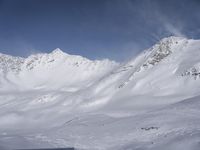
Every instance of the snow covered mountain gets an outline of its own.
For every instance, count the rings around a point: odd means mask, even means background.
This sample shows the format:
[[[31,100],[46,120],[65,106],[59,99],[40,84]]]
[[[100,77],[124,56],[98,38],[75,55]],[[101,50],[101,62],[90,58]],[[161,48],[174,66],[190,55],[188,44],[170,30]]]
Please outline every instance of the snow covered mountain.
[[[163,105],[176,102],[184,98],[188,98],[195,95],[199,95],[200,82],[198,82],[199,74],[200,50],[199,52],[200,44],[200,40],[189,40],[185,38],[175,37],[168,37],[170,38],[165,38],[151,48],[146,50],[139,55],[135,58],[122,65],[116,69],[109,75],[93,86],[93,92],[89,93],[95,93],[94,96],[100,95],[101,99],[92,98],[91,101],[88,101],[88,105],[98,103],[105,104],[104,110],[107,106],[109,111],[115,109],[127,112],[130,108],[130,112],[132,112],[133,108],[143,110],[139,107],[144,107],[144,108],[148,107],[152,108],[152,103],[155,107],[155,105]],[[161,97],[163,100],[155,102],[155,98]],[[163,97],[171,97],[170,99],[168,98],[164,101]],[[129,101],[134,98],[137,97],[135,101]],[[148,96],[148,99],[142,98]],[[108,95],[110,96],[108,99]],[[174,99],[176,100],[169,100]]]
[[[111,70],[117,66],[117,62],[106,60],[98,61],[100,60],[92,61],[81,56],[69,55],[63,52],[59,49],[55,49],[52,53],[48,54],[40,54],[32,55],[27,58],[14,57],[0,54],[0,70],[1,68],[0,77],[0,91],[13,90],[34,90],[38,89],[47,90],[55,90],[57,89],[67,91],[76,91],[82,88],[88,87],[101,77],[105,75]]]
[[[199,142],[200,136],[200,112],[199,108],[200,104],[200,40],[196,40],[179,37],[169,37],[163,39],[153,46],[127,62],[120,64],[110,60],[92,61],[80,56],[69,55],[58,49],[49,54],[39,54],[30,56],[27,58],[14,57],[2,54],[0,56],[0,145],[7,146],[11,148],[29,148],[52,147],[74,147],[78,149],[105,150],[134,150],[138,149],[145,150],[175,150],[179,149],[190,150],[197,150],[200,146]]]

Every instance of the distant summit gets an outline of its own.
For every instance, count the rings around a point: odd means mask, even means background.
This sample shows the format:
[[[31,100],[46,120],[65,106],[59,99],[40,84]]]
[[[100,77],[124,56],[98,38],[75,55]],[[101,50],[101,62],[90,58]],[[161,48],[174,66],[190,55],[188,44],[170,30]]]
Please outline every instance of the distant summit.
[[[77,90],[88,86],[92,84],[97,80],[108,73],[118,65],[116,62],[108,60],[95,60],[93,61],[78,55],[70,55],[62,51],[62,50],[58,48],[49,53],[40,53],[32,55],[26,58],[16,57],[11,56],[2,54],[0,54],[0,91],[2,90],[6,91],[7,90],[27,90],[42,89],[51,90],[55,89],[57,90],[62,89],[71,91]]]
[[[51,54],[60,55],[68,55],[68,54],[64,52],[59,48],[54,49],[51,53]]]

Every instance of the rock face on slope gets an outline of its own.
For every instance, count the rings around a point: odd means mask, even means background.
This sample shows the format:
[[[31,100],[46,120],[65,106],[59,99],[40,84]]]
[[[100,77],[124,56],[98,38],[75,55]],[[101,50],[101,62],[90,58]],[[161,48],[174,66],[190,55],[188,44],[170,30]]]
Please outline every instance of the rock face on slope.
[[[14,57],[2,54],[0,54],[0,72],[3,72],[5,74],[8,72],[12,72],[19,73],[20,69],[21,71],[21,66],[24,62],[24,59],[20,57]]]
[[[178,45],[181,40],[185,40],[186,43],[186,39],[184,39],[177,37],[168,37],[170,38],[166,38],[162,40],[151,48],[147,50],[150,52],[150,55],[146,61],[143,65],[145,67],[149,65],[155,65],[162,61],[162,60],[168,56],[172,53],[174,49],[173,50],[173,46]]]

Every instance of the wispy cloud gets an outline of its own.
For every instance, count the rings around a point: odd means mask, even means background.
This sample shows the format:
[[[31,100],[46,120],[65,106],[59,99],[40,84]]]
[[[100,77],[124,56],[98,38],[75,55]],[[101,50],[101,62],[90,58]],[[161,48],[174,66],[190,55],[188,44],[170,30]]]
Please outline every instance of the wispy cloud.
[[[170,33],[175,36],[186,37],[186,35],[184,35],[181,31],[181,29],[175,26],[168,22],[164,24],[165,29]]]
[[[149,28],[149,32],[154,39],[155,37],[155,40],[162,38],[167,35],[171,35],[185,37],[187,36],[184,33],[184,28],[183,24],[184,24],[180,18],[179,20],[177,16],[174,12],[174,16],[170,16],[169,17],[170,13],[162,10],[163,7],[165,7],[165,6],[161,6],[161,4],[165,5],[159,1],[155,1],[157,0],[153,1],[147,1],[143,2],[139,1],[132,1],[132,9],[133,9],[143,18],[144,22],[146,22],[148,29],[148,26],[154,28],[154,30],[152,33],[150,29]],[[175,22],[174,19],[174,18],[176,18]]]

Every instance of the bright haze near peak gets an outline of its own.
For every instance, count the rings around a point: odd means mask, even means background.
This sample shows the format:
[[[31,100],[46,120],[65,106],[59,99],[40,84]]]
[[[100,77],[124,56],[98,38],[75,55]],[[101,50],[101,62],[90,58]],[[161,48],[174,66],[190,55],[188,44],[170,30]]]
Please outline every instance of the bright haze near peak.
[[[37,0],[20,0],[16,1],[10,0],[0,0],[0,53],[3,53],[18,56],[27,56],[31,54],[42,52],[43,53],[48,53],[58,47],[67,53],[86,57],[90,59],[98,59],[107,58],[119,61],[123,61],[134,56],[143,50],[151,46],[164,37],[170,36],[172,35],[197,39],[200,38],[200,0],[169,0],[165,1],[157,0],[103,0],[99,1],[89,0],[45,0],[41,1]]]

